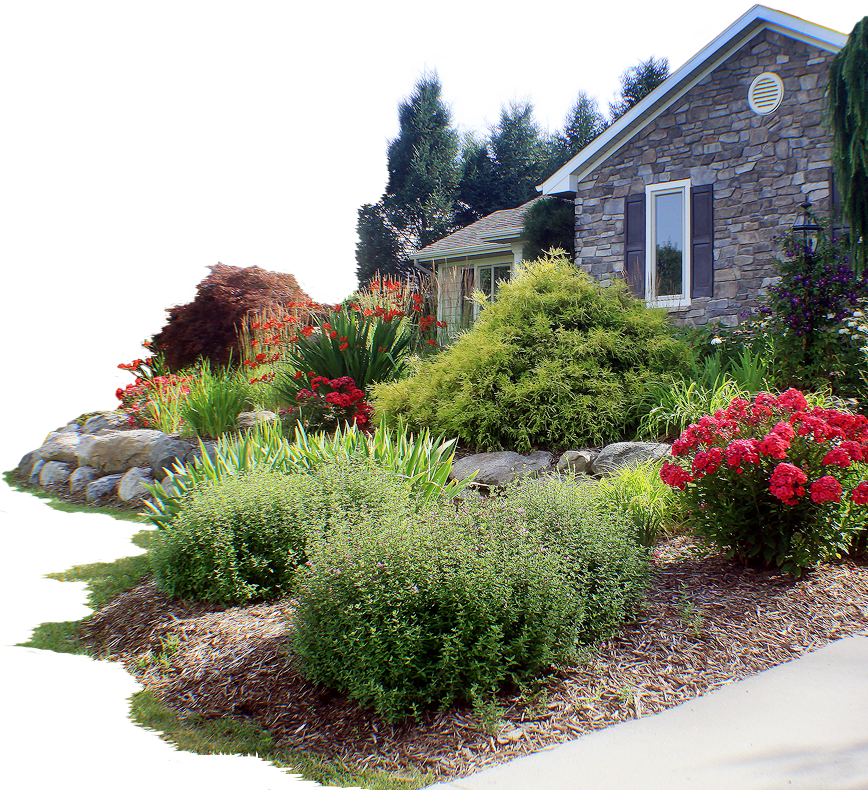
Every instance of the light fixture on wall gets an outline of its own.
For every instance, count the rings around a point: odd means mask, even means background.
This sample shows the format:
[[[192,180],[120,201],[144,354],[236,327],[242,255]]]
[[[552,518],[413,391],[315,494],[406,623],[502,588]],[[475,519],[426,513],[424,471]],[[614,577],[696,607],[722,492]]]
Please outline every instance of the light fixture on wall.
[[[795,234],[802,234],[802,241],[804,250],[806,255],[811,255],[816,252],[819,242],[819,236],[822,231],[822,227],[815,222],[810,212],[811,203],[807,199],[800,206],[803,211],[803,216],[797,219],[797,223],[793,225],[792,230]],[[801,224],[798,224],[798,219],[801,219]]]

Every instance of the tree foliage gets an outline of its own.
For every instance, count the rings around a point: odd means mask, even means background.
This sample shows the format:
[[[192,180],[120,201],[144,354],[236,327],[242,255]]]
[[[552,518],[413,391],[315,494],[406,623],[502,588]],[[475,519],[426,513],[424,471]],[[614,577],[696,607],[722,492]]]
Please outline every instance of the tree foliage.
[[[620,79],[621,83],[620,96],[614,104],[610,104],[610,113],[612,122],[616,121],[663,82],[669,75],[669,63],[667,58],[656,59],[652,57],[623,72]]]
[[[827,94],[827,117],[833,139],[833,162],[844,211],[850,225],[854,259],[857,269],[865,270],[868,253],[868,16],[856,24],[846,44],[834,58],[830,67]]]
[[[194,153],[205,151],[208,128],[225,125],[227,109],[239,89],[221,84],[219,76],[242,61],[239,51],[228,44],[211,44],[219,19],[230,11],[223,3],[5,3],[0,8],[0,291],[4,295],[0,324],[0,356],[32,356],[48,366],[98,370],[122,340],[140,335],[148,327],[142,312],[154,304],[159,290],[172,276],[207,262],[203,243],[189,229],[201,230],[225,217],[214,194],[214,179],[209,168],[168,147],[168,138],[180,133]]]
[[[238,336],[238,329],[245,314],[275,302],[287,307],[306,304],[311,300],[301,289],[292,274],[271,272],[255,267],[239,268],[218,263],[210,268],[210,274],[198,284],[196,297],[191,303],[168,308],[168,322],[153,339],[154,344],[164,355],[165,361],[170,370],[175,371],[191,365],[200,357],[206,360],[213,366],[225,366],[231,361],[236,365],[243,358]]]
[[[525,261],[535,260],[551,250],[562,249],[572,260],[574,252],[574,240],[575,208],[573,202],[554,197],[547,197],[534,202],[524,213],[522,239],[524,244],[523,257]]]
[[[399,134],[389,145],[387,156],[388,180],[385,192],[378,203],[360,208],[358,224],[359,240],[356,254],[359,282],[367,281],[376,271],[398,277],[410,270],[409,253],[445,236],[454,229],[454,212],[460,177],[459,152],[459,135],[452,125],[450,112],[442,100],[442,89],[436,74],[425,74],[418,81],[412,94],[398,106]]]
[[[292,187],[297,200],[309,200],[316,197],[323,197],[334,194],[338,187],[338,177],[332,169],[332,162],[327,151],[317,147],[316,143],[311,143],[305,154],[300,153],[295,159],[295,165],[292,169]]]
[[[556,143],[558,150],[558,156],[562,161],[558,164],[563,164],[578,153],[606,128],[607,124],[606,120],[599,110],[596,99],[581,91],[578,96],[566,119],[563,131],[556,135]]]
[[[778,10],[824,26],[846,33],[851,33],[858,17],[865,9],[868,3],[778,3]]]
[[[220,186],[220,198],[226,208],[234,214],[242,214],[247,211],[290,203],[297,198],[290,172],[279,136],[274,129],[269,129],[267,137],[263,138],[263,130],[251,124],[247,131],[247,135],[241,142],[241,148],[245,158],[232,160],[226,168],[226,173]]]

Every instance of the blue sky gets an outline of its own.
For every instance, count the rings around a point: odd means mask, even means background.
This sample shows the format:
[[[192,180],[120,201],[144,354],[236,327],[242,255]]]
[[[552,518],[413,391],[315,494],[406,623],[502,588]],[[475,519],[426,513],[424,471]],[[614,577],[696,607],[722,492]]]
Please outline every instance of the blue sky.
[[[312,142],[329,151],[338,172],[351,136],[366,132],[377,140],[395,130],[394,96],[410,82],[410,71],[436,61],[458,120],[470,126],[497,115],[498,98],[508,93],[510,80],[532,84],[539,116],[553,125],[559,121],[574,92],[575,81],[585,72],[593,90],[605,97],[614,85],[613,69],[636,54],[646,40],[672,52],[676,65],[684,62],[748,8],[750,3],[571,3],[424,3],[369,4],[365,3],[240,3],[220,25],[220,40],[231,40],[244,51],[245,63],[229,75],[229,80],[248,90],[246,96],[233,103],[230,128],[213,131],[208,158],[221,167],[240,156],[239,142],[250,124],[278,130],[289,162]]]

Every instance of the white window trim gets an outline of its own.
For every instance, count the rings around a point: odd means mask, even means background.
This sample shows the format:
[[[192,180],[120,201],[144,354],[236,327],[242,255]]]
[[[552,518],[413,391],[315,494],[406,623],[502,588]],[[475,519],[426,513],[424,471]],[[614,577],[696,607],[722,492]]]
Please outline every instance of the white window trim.
[[[646,303],[649,307],[676,308],[690,307],[690,299],[691,283],[690,279],[691,267],[691,240],[690,207],[691,185],[690,179],[679,180],[648,185],[645,187],[646,209],[646,243],[645,279],[646,287]],[[654,210],[655,202],[653,198],[657,194],[678,191],[683,193],[683,211],[684,245],[682,261],[682,296],[654,298],[655,288],[654,276],[656,271],[653,265],[655,245],[654,232]]]
[[[474,273],[474,291],[481,291],[480,285],[481,279],[480,274],[480,270],[484,268],[488,268],[492,269],[492,286],[493,280],[494,269],[499,267],[506,266],[510,266],[510,280],[515,276],[515,267],[514,263],[507,260],[494,263],[479,263],[473,265]],[[482,306],[474,300],[473,307],[474,312],[473,316],[475,321],[477,320]]]

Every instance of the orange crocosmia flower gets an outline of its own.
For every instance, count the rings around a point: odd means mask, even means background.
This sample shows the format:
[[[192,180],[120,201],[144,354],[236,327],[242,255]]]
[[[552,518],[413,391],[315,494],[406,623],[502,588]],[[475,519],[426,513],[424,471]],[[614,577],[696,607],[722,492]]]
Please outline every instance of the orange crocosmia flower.
[[[299,379],[303,376],[303,372],[301,371],[297,371],[292,377],[295,381]]]
[[[340,350],[344,350],[348,348],[348,343],[344,342],[340,344],[339,347]]]
[[[328,322],[322,324],[322,328],[328,330],[329,330],[332,328],[330,324],[330,323],[326,323]]]
[[[314,332],[313,327],[309,326],[306,326],[301,329],[301,334],[306,337],[308,337]]]

